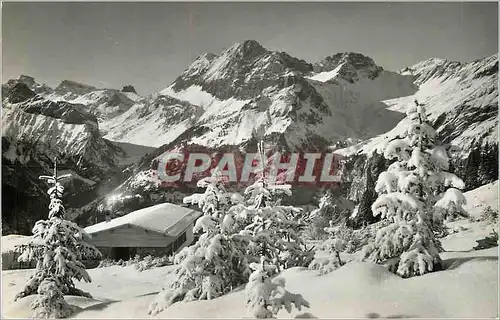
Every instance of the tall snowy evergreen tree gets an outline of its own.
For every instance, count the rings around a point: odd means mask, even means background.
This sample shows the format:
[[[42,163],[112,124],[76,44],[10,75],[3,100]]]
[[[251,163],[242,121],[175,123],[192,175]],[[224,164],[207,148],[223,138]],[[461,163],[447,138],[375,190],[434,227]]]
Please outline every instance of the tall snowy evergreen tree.
[[[266,168],[272,169],[273,158],[267,159],[264,150],[264,145],[262,141],[258,145],[259,164],[260,168],[254,183],[245,189],[249,205],[241,205],[233,207],[228,211],[236,215],[243,215],[249,222],[243,233],[252,239],[250,248],[254,254],[265,257],[277,266],[278,270],[298,266],[306,266],[312,261],[314,254],[313,250],[308,250],[304,241],[298,234],[302,224],[300,219],[301,209],[291,206],[280,205],[276,198],[281,194],[292,195],[291,185],[279,182],[280,178],[272,176],[267,172]]]
[[[372,206],[373,213],[389,220],[391,224],[382,228],[377,232],[375,241],[364,248],[364,258],[377,263],[388,263],[392,271],[404,277],[420,275],[440,269],[441,260],[439,256],[441,246],[432,230],[441,226],[443,218],[443,210],[447,210],[452,206],[460,206],[463,202],[463,196],[459,190],[464,188],[464,182],[456,176],[446,171],[449,167],[448,151],[444,147],[436,146],[436,131],[428,124],[424,106],[415,101],[415,105],[407,113],[407,118],[410,123],[404,137],[390,141],[385,150],[384,155],[387,159],[397,159],[389,167],[387,171],[381,173],[378,178],[375,189],[379,196]]]
[[[175,269],[171,280],[150,305],[150,314],[157,314],[175,302],[182,300],[189,301],[216,298],[230,291],[234,288],[245,283],[251,271],[248,267],[249,263],[257,260],[246,253],[249,242],[248,237],[239,233],[243,228],[242,221],[227,212],[228,205],[239,203],[244,199],[238,194],[231,194],[226,192],[224,184],[224,178],[215,170],[212,175],[199,181],[197,185],[205,189],[204,194],[194,194],[185,198],[183,203],[199,205],[204,215],[196,221],[193,232],[203,231],[203,233],[195,244],[180,251],[174,258]]]
[[[88,293],[81,291],[75,287],[73,279],[90,282],[91,280],[82,261],[86,259],[96,259],[101,257],[100,252],[93,246],[86,242],[89,238],[85,231],[74,223],[66,220],[64,216],[65,211],[61,200],[64,189],[60,181],[70,177],[70,175],[57,176],[57,166],[55,162],[53,176],[40,176],[40,179],[46,180],[52,186],[48,191],[51,200],[49,210],[48,220],[37,221],[33,229],[33,235],[28,244],[18,248],[22,253],[18,260],[22,262],[37,260],[35,273],[29,280],[23,291],[16,295],[15,300],[30,295],[38,293],[38,297],[33,301],[32,306],[35,316],[48,318],[57,317],[65,317],[71,312],[62,295],[71,295],[91,297]]]
[[[194,194],[185,198],[183,203],[199,205],[204,214],[196,222],[193,232],[203,231],[196,243],[180,251],[174,258],[175,269],[166,287],[159,293],[149,307],[149,313],[155,315],[177,301],[189,301],[216,298],[247,282],[251,272],[249,267],[251,263],[258,262],[261,255],[268,257],[277,267],[284,268],[300,265],[307,265],[312,258],[313,253],[305,250],[305,246],[295,230],[299,223],[290,216],[298,209],[291,207],[275,205],[276,199],[272,197],[280,192],[290,193],[290,185],[277,185],[269,186],[266,179],[259,175],[257,181],[246,189],[247,202],[238,193],[232,194],[226,192],[222,177],[216,169],[212,175],[199,181],[197,186],[205,188],[204,194]],[[260,152],[261,173],[264,169],[264,154]]]

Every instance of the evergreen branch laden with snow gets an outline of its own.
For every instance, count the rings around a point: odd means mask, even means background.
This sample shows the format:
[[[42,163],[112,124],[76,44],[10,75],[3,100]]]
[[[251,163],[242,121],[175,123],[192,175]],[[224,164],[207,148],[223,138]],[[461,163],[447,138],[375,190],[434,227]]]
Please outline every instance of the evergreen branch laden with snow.
[[[405,135],[390,142],[383,153],[386,158],[397,160],[379,175],[375,188],[379,196],[372,206],[373,215],[379,215],[391,224],[378,230],[374,242],[363,247],[364,259],[377,263],[388,264],[392,271],[404,277],[420,275],[440,269],[441,260],[439,254],[442,249],[436,235],[443,229],[443,219],[458,214],[465,215],[462,206],[465,202],[465,198],[459,189],[465,188],[463,181],[455,175],[446,171],[449,167],[448,152],[443,146],[436,146],[436,132],[427,122],[426,108],[415,100],[415,106],[407,110],[407,117],[410,121],[410,125]]]
[[[99,259],[102,255],[95,247],[86,242],[90,237],[84,230],[74,223],[66,220],[64,216],[64,207],[61,200],[64,189],[60,181],[66,179],[69,175],[59,176],[54,168],[54,176],[40,176],[53,186],[47,191],[51,199],[49,210],[48,220],[41,220],[36,222],[29,243],[15,248],[22,253],[17,260],[21,262],[36,261],[35,275],[31,276],[23,291],[16,295],[15,300],[34,294],[39,294],[32,304],[35,317],[66,317],[70,311],[62,295],[71,295],[91,297],[89,294],[76,288],[73,279],[90,283],[91,279],[85,268],[83,261],[87,259]]]
[[[301,210],[295,207],[277,205],[276,195],[284,193],[290,194],[290,186],[269,183],[264,173],[250,186],[245,191],[246,200],[238,194],[231,194],[226,191],[223,178],[216,169],[212,175],[199,181],[197,186],[205,188],[205,192],[185,197],[184,203],[198,206],[204,214],[195,222],[193,233],[202,232],[196,243],[183,249],[175,256],[173,277],[150,305],[149,313],[155,315],[177,301],[189,301],[216,298],[246,283],[251,273],[250,264],[258,261],[261,255],[269,258],[277,269],[308,265],[315,253],[306,249],[305,244],[299,236],[297,231],[301,223],[299,217]]]
[[[272,274],[276,272],[276,267],[265,263],[266,259],[262,256],[261,263],[253,263],[249,266],[254,270],[250,276],[248,283],[245,288],[245,298],[247,309],[252,317],[259,318],[274,318],[282,308],[291,314],[293,306],[299,311],[304,307],[310,308],[309,303],[299,294],[295,294],[291,293],[285,289],[285,280],[282,278],[271,279]]]
[[[249,243],[248,237],[238,234],[243,228],[244,219],[232,215],[227,206],[240,204],[243,199],[239,195],[226,192],[223,178],[218,171],[214,171],[211,177],[204,178],[198,182],[198,186],[205,188],[205,192],[201,194],[194,194],[183,199],[184,203],[199,206],[204,214],[196,222],[193,229],[193,233],[202,232],[197,242],[190,246],[185,248],[175,255],[174,262],[173,278],[156,297],[149,307],[149,313],[155,315],[177,301],[188,301],[210,299],[218,297],[245,283],[250,271],[248,264],[253,261],[247,250]]]

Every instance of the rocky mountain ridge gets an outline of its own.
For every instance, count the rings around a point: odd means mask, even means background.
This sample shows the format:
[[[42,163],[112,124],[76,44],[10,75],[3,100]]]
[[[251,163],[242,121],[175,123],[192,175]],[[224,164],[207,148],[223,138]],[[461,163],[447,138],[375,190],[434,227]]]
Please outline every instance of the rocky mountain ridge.
[[[54,101],[44,98],[43,91],[40,95],[32,91],[25,82],[29,78],[25,77],[16,82],[12,80],[2,87],[3,98],[2,115],[2,190],[3,232],[30,232],[33,222],[45,215],[47,200],[44,183],[37,179],[39,175],[50,173],[55,158],[62,169],[75,176],[68,184],[68,207],[83,205],[100,195],[99,189],[113,181],[115,186],[123,177],[118,163],[124,156],[124,151],[101,137],[97,117],[88,111],[86,106],[60,100]],[[31,81],[28,84],[35,88],[39,87]]]

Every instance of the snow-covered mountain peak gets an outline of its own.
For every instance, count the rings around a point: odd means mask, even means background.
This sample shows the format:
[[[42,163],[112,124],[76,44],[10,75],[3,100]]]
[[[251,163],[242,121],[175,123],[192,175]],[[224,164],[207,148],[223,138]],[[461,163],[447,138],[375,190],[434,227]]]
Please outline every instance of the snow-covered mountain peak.
[[[137,92],[135,88],[133,87],[135,86],[130,85],[126,85],[122,88],[121,92],[124,92],[137,94]]]
[[[417,100],[425,105],[429,118],[440,135],[443,142],[459,146],[462,150],[458,156],[466,158],[473,148],[497,143],[498,139],[498,57],[497,54],[467,63],[463,63],[434,58],[420,62],[411,67],[403,69],[401,73],[413,77],[414,81],[418,86],[418,91],[414,94],[384,101],[392,110],[398,110],[403,112]],[[388,141],[396,137],[407,128],[407,122],[405,118],[393,130],[364,142],[356,146],[338,151],[346,156],[358,152],[370,154],[375,150],[382,151]]]
[[[55,89],[56,92],[61,93],[71,93],[80,95],[88,93],[97,90],[97,88],[89,85],[70,80],[63,80]]]
[[[53,91],[54,90],[47,85],[45,84],[40,84],[36,82],[34,77],[26,75],[22,75],[17,79],[11,79],[6,82],[4,86],[9,87],[13,87],[18,83],[22,83],[28,87],[29,89],[35,93],[45,93]]]
[[[2,95],[5,102],[14,103],[19,103],[31,99],[37,95],[23,82],[18,82],[12,83],[8,83],[2,87]]]
[[[238,43],[235,44],[228,50],[227,51],[239,56],[242,58],[251,58],[262,54],[267,52],[269,51],[260,44],[260,43],[255,40],[245,40],[245,41]]]
[[[370,79],[376,78],[383,70],[383,68],[377,65],[372,58],[359,53],[349,52],[345,52],[343,53],[338,53],[327,57],[319,62],[313,64],[313,70],[315,74],[311,75],[310,79],[323,82],[333,80],[341,79],[350,83],[354,83],[363,77]]]
[[[214,81],[223,78],[230,77],[233,75],[232,70],[236,71],[243,66],[247,66],[257,60],[268,51],[260,45],[257,41],[252,40],[248,40],[241,43],[236,43],[228,49],[223,52],[217,57],[214,59],[209,59],[205,56],[209,63],[209,67],[203,76],[203,81]]]
[[[331,56],[326,57],[321,61],[315,64],[314,65],[314,71],[318,72],[321,69],[326,69],[324,68],[332,69],[336,67],[342,63],[346,63],[350,64],[358,69],[382,68],[376,64],[373,59],[367,56],[360,53],[350,52],[340,52],[342,53],[337,53]]]
[[[191,65],[166,91],[162,91],[161,94],[168,94],[172,91],[177,92],[185,90],[194,85],[200,86],[202,90],[220,99],[236,98],[242,100],[251,99],[257,96],[265,89],[275,85],[282,87],[283,77],[293,71],[300,73],[307,73],[312,71],[312,66],[306,62],[293,57],[283,52],[269,51],[253,40],[248,40],[241,43],[237,43],[217,56],[208,54],[198,57]]]

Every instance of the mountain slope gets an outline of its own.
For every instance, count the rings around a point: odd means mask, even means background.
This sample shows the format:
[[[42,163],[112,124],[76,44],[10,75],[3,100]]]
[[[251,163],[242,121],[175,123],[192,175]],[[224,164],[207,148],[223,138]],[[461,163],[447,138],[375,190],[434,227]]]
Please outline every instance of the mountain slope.
[[[309,147],[310,151],[323,149],[329,144],[348,139],[363,139],[381,132],[401,119],[400,115],[385,109],[379,102],[368,95],[360,95],[354,90],[340,83],[329,83],[329,88],[325,90],[318,84],[308,78],[313,72],[314,66],[285,53],[269,51],[252,39],[234,45],[219,55],[207,54],[201,56],[170,86],[159,93],[180,99],[202,107],[204,111],[193,126],[199,128],[201,133],[191,138],[191,142],[205,146],[214,147],[225,145],[239,145],[251,140],[255,133],[267,136],[282,136],[287,148],[293,149]],[[360,76],[353,81],[365,81],[366,75],[360,70]],[[397,75],[402,82],[407,81],[411,85],[411,78]],[[377,116],[385,121],[373,121]],[[322,93],[329,90],[330,96]],[[351,66],[356,71],[359,66]]]
[[[85,105],[88,111],[96,115],[99,119],[101,121],[115,117],[123,113],[133,106],[138,101],[143,98],[132,92],[121,92],[115,89],[98,89],[92,86],[87,85],[68,80],[63,80],[53,92],[43,95],[46,99],[54,101],[64,101],[72,103]]]
[[[157,201],[163,201],[172,190],[163,190],[143,184],[152,160],[171,150],[180,147],[186,150],[237,150],[244,153],[255,149],[256,138],[263,137],[267,141],[281,149],[302,150],[308,152],[323,151],[332,144],[348,144],[388,131],[404,117],[400,112],[387,110],[387,105],[379,100],[415,93],[416,88],[412,76],[402,75],[384,70],[367,57],[350,53],[340,54],[342,63],[345,69],[352,72],[340,72],[338,76],[323,82],[311,79],[316,73],[329,72],[328,68],[336,68],[333,62],[323,64],[322,69],[281,52],[269,51],[256,42],[250,40],[234,45],[220,54],[204,54],[199,57],[167,88],[131,108],[123,114],[102,124],[107,138],[118,141],[141,142],[160,147],[143,159],[135,175],[113,192],[113,199],[117,194],[124,198],[140,195],[144,205],[150,205]],[[82,221],[94,221],[92,215],[95,209],[88,207]],[[304,202],[313,193],[309,190],[304,190]],[[96,202],[95,206],[106,201],[102,199]]]
[[[489,57],[466,64],[437,59],[432,59],[421,62],[410,68],[405,69],[402,73],[407,74],[412,73],[419,90],[413,95],[383,101],[393,110],[404,112],[408,106],[413,105],[415,99],[425,104],[431,120],[444,142],[458,145],[462,151],[460,155],[465,158],[473,146],[497,143],[498,135],[498,59],[497,54]],[[382,150],[388,141],[397,136],[400,131],[407,128],[406,121],[402,121],[391,131],[345,150],[339,150],[341,154],[348,155],[357,152],[370,153],[376,150]]]
[[[99,195],[98,189],[113,180],[115,185],[122,179],[118,161],[125,156],[122,150],[100,136],[96,117],[85,110],[85,106],[61,101],[56,102],[48,100],[30,90],[23,82],[11,82],[3,87],[4,97],[2,112],[2,223],[3,232],[17,232],[28,233],[36,220],[46,215],[46,207],[48,200],[45,192],[46,186],[38,179],[38,175],[50,173],[56,156],[61,170],[73,174],[74,178],[67,185],[67,199],[68,207],[82,205]]]
[[[412,75],[420,89],[413,95],[383,101],[390,109],[405,112],[406,108],[414,103],[415,99],[425,104],[433,126],[438,132],[438,138],[446,144],[453,146],[452,170],[465,181],[467,191],[498,179],[498,56],[495,55],[468,63],[449,62],[441,59],[432,59],[421,62],[410,68],[403,69],[402,73]],[[357,223],[373,220],[370,207],[376,196],[372,191],[379,173],[386,169],[387,163],[381,155],[387,143],[408,128],[407,120],[403,119],[390,131],[347,148],[334,151],[346,157],[344,192],[351,200],[360,203],[361,213]]]
[[[132,143],[153,146],[159,146],[171,142],[187,129],[191,126],[197,114],[199,114],[204,111],[199,107],[172,97],[164,95],[155,95],[137,102],[130,109],[110,120],[101,122],[101,131],[105,134],[105,138],[114,141]]]

